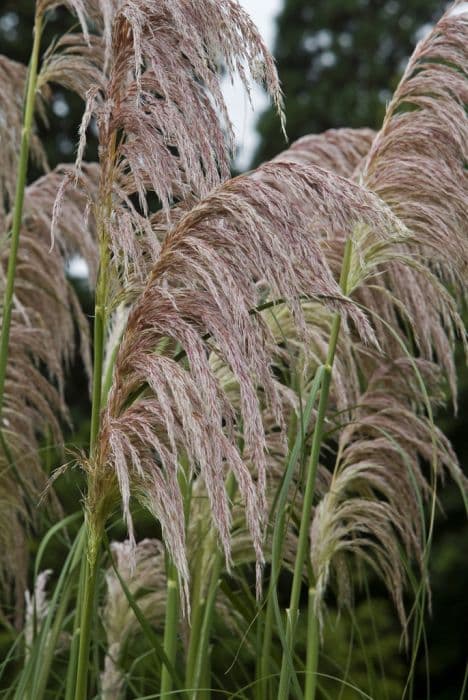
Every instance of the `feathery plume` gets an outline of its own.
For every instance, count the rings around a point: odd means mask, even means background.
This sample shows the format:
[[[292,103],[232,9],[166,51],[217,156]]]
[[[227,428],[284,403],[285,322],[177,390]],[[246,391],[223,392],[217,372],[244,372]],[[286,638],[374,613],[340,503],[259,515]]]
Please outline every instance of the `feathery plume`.
[[[320,134],[313,134],[302,137],[291,144],[289,148],[276,156],[272,161],[293,162],[305,165],[315,165],[341,176],[351,178],[357,167],[367,155],[376,134],[373,130],[366,128],[356,129],[343,128],[328,130]]]
[[[261,386],[267,403],[281,424],[280,392],[270,370],[270,333],[260,314],[251,311],[267,299],[281,299],[288,305],[299,328],[308,335],[299,297],[323,297],[332,309],[340,308],[353,322],[365,341],[373,337],[365,317],[341,293],[319,244],[322,227],[337,227],[346,236],[361,224],[383,238],[393,236],[396,218],[371,195],[324,170],[285,163],[267,164],[253,173],[230,180],[182,217],[166,238],[143,293],[132,310],[116,359],[113,384],[102,420],[95,461],[87,465],[98,483],[87,507],[94,511],[101,496],[120,489],[124,514],[131,533],[130,492],[134,491],[161,521],[163,535],[179,571],[182,583],[187,581],[182,501],[177,478],[179,456],[186,456],[194,472],[199,472],[208,491],[213,519],[229,562],[230,514],[223,482],[229,469],[234,473],[247,511],[247,520],[258,558],[262,560],[262,518],[265,488],[265,439],[257,392]],[[232,371],[239,388],[240,405],[239,416],[214,375],[209,360],[209,350],[220,356]],[[244,445],[242,456],[233,441],[236,422],[241,420]],[[179,364],[170,354],[176,346],[185,351],[188,364]],[[317,202],[317,221],[310,221],[311,200]],[[245,462],[254,463],[257,474],[256,485]]]
[[[0,491],[3,504],[1,536],[5,544],[0,562],[0,580],[7,591],[14,585],[18,617],[21,613],[27,561],[27,531],[35,519],[32,504],[36,504],[48,478],[42,468],[39,449],[41,437],[48,434],[53,442],[59,445],[63,442],[61,422],[70,420],[64,398],[65,373],[75,355],[77,327],[84,366],[91,372],[88,324],[72,286],[66,276],[66,262],[77,253],[85,258],[91,271],[91,281],[95,275],[96,251],[94,224],[91,216],[86,220],[83,215],[88,199],[96,185],[97,175],[95,166],[85,166],[80,181],[83,191],[71,190],[64,206],[64,215],[57,229],[57,246],[50,252],[50,230],[56,191],[66,174],[71,175],[75,171],[69,166],[59,166],[26,188],[23,221],[18,254],[14,304],[10,336],[10,354],[6,377],[0,451]],[[5,283],[8,254],[5,243],[9,222],[7,218],[0,257],[0,287]],[[14,553],[14,559],[8,553]]]
[[[88,90],[87,105],[80,130],[77,164],[79,170],[86,144],[86,132],[91,119],[95,118],[98,126],[102,169],[101,198],[106,204],[101,214],[103,228],[117,268],[123,262],[124,274],[142,260],[138,250],[142,230],[147,241],[153,241],[153,254],[159,252],[145,218],[148,213],[147,190],[155,193],[168,217],[171,203],[191,196],[202,197],[229,176],[230,153],[233,143],[232,129],[221,89],[219,66],[224,64],[231,75],[238,72],[247,90],[252,80],[263,82],[281,111],[281,93],[273,60],[251,20],[236,0],[224,0],[220,3],[204,0],[195,4],[179,0],[166,0],[156,4],[147,0],[126,0],[116,9],[113,23],[108,72],[103,86],[98,82]]]
[[[351,410],[351,420],[340,432],[336,465],[327,492],[317,504],[311,527],[311,558],[316,582],[317,598],[317,612],[321,617],[321,607],[333,573],[338,589],[338,600],[345,605],[351,603],[353,558],[371,567],[383,581],[393,598],[402,626],[406,623],[403,595],[406,580],[405,565],[401,555],[400,546],[410,561],[416,560],[420,567],[424,585],[428,585],[423,559],[425,543],[420,499],[427,500],[433,491],[425,476],[425,466],[436,466],[438,476],[443,470],[448,471],[460,484],[464,479],[455,455],[447,439],[425,416],[419,407],[424,404],[422,390],[409,360],[402,359],[387,365],[380,363],[371,377],[357,407]],[[440,373],[435,365],[422,360],[415,362],[434,403],[440,400]]]
[[[141,540],[135,547],[129,541],[112,543],[111,548],[117,570],[135,599],[144,617],[151,626],[162,627],[164,620],[166,595],[164,549],[161,542],[151,539]],[[120,666],[122,652],[126,645],[140,630],[140,626],[112,566],[106,572],[105,578],[107,591],[101,614],[103,625],[106,633],[107,645],[104,668],[101,674],[102,696],[104,700],[116,700],[121,696],[125,679]]]
[[[11,209],[14,200],[16,185],[17,159],[20,146],[22,130],[23,96],[25,88],[27,73],[27,67],[17,62],[0,55],[0,230],[3,230],[5,224],[4,219],[7,212]],[[47,167],[46,157],[41,143],[34,131],[31,140],[31,152],[33,157],[45,171]],[[36,100],[36,110],[40,118],[45,119],[45,115],[41,99],[39,96]]]
[[[387,110],[382,128],[372,145],[362,175],[367,185],[389,204],[398,216],[414,233],[423,254],[433,267],[437,263],[450,282],[461,279],[463,283],[468,263],[468,239],[466,233],[466,196],[468,177],[466,169],[468,134],[465,106],[468,101],[466,74],[468,70],[468,17],[464,14],[453,15],[449,9],[425,39],[418,44]]]

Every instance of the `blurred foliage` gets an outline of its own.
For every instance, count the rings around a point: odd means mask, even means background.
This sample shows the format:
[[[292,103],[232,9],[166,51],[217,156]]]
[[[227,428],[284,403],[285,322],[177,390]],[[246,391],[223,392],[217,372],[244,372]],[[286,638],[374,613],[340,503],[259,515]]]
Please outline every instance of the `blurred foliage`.
[[[386,103],[390,98],[417,40],[422,37],[432,21],[440,16],[445,5],[441,0],[321,0],[314,2],[307,0],[286,0],[277,21],[277,38],[274,51],[285,95],[288,138],[292,141],[305,134],[321,132],[328,128],[365,126],[378,128],[384,115]],[[284,148],[284,142],[274,110],[269,108],[261,117],[258,127],[261,137],[261,142],[255,157],[256,163],[268,159]]]
[[[61,162],[74,161],[78,130],[83,111],[83,104],[80,98],[71,92],[58,87],[52,90],[49,110],[47,114],[48,124],[39,124],[39,133],[45,147],[50,168]],[[35,2],[31,0],[3,0],[0,4],[0,52],[8,57],[24,64],[28,64],[31,47]],[[66,31],[80,31],[76,21],[65,8],[58,8],[48,13],[47,20],[43,35],[42,48],[46,48]],[[96,159],[96,143],[92,138],[86,155],[90,159]],[[29,175],[30,180],[39,175],[31,167]]]
[[[336,615],[328,621],[324,638],[324,646],[320,668],[319,685],[321,689],[321,698],[340,698],[340,700],[354,700],[360,696],[354,688],[367,693],[376,699],[389,700],[397,700],[401,697],[405,682],[405,669],[400,650],[400,630],[394,619],[391,603],[384,598],[362,601],[355,609],[352,618],[347,614]]]

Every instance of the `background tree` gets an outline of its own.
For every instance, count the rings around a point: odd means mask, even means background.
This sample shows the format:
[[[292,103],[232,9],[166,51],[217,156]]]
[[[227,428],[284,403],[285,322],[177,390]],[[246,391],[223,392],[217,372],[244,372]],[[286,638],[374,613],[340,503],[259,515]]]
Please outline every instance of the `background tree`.
[[[305,0],[286,0],[277,21],[277,38],[274,50],[285,95],[288,137],[292,141],[305,134],[321,132],[328,128],[365,126],[379,129],[385,110],[385,106],[398,82],[401,73],[418,39],[422,37],[430,24],[441,15],[446,3],[436,0],[322,0],[316,3]],[[255,162],[265,161],[283,148],[282,136],[273,111],[269,108],[261,117],[258,126],[262,140],[255,156]]]

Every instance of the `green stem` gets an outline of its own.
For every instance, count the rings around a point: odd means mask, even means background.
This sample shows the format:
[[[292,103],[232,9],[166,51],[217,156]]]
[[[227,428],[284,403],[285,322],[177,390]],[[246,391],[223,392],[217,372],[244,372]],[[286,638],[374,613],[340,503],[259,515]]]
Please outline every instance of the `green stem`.
[[[3,313],[0,343],[0,417],[3,409],[4,393],[8,357],[10,330],[13,305],[14,286],[21,226],[23,213],[24,197],[28,166],[30,141],[32,129],[37,81],[39,56],[43,21],[42,14],[37,14],[35,19],[33,45],[27,80],[27,87],[18,168],[16,189],[12,225],[6,284],[3,302]]]
[[[192,608],[190,637],[186,663],[186,687],[189,688],[193,687],[193,680],[197,655],[197,641],[200,637],[204,611],[206,602],[202,594],[203,586],[203,572],[204,566],[203,549],[201,549],[194,575],[191,598],[192,600]]]
[[[270,521],[276,512],[272,540],[271,570],[267,604],[267,618],[273,611],[276,619],[277,629],[283,648],[286,647],[286,636],[283,631],[283,624],[277,596],[277,586],[279,577],[283,546],[287,524],[287,507],[291,484],[296,470],[296,465],[305,443],[306,435],[319,390],[322,384],[324,367],[320,366],[316,371],[304,409],[301,415],[300,429],[297,433],[295,443],[289,457],[287,466],[279,489],[270,512]],[[262,678],[266,679],[271,678],[271,656],[272,626],[265,626],[262,652],[261,669]]]
[[[205,665],[208,659],[209,647],[209,640],[216,599],[222,567],[222,561],[223,557],[222,553],[218,550],[215,555],[215,561],[213,567],[208,591],[205,604],[203,610],[203,617],[199,636],[198,640],[198,648],[192,682],[189,687],[193,689],[192,700],[200,700],[200,693],[199,689],[204,672]]]
[[[92,404],[91,426],[90,433],[90,454],[93,455],[99,431],[100,419],[100,414],[102,406],[103,369],[105,346],[105,338],[107,319],[107,295],[109,252],[106,236],[102,235],[100,247],[100,267],[98,281],[96,291],[96,299],[94,321],[94,348],[93,371]]]
[[[99,552],[99,547],[102,537],[95,533],[93,536],[88,523],[87,527],[88,535],[88,553],[85,564],[84,587],[81,609],[81,614],[79,634],[79,646],[76,682],[74,700],[87,700],[87,692],[91,625],[95,593],[98,568]],[[89,546],[93,542],[95,546]]]
[[[315,612],[315,588],[310,586],[308,597],[308,615],[307,638],[306,673],[305,682],[305,698],[315,698],[317,684],[318,655],[320,642],[318,621]]]
[[[176,666],[177,639],[178,620],[179,610],[179,594],[177,572],[173,563],[168,560],[166,568],[167,570],[167,597],[163,646],[167,657],[171,663],[172,667]],[[171,693],[173,686],[173,678],[171,673],[165,664],[162,664],[160,696],[163,698]]]
[[[65,700],[73,700],[75,687],[75,683],[78,664],[78,658],[80,634],[81,611],[83,602],[81,593],[84,589],[85,576],[87,572],[85,564],[85,550],[86,524],[83,524],[83,549],[82,564],[80,568],[78,586],[78,592],[75,609],[74,616],[73,634],[71,640],[68,661],[66,684]]]
[[[104,525],[102,516],[90,511],[87,518],[86,528],[87,538],[87,551],[86,560],[82,563],[85,568],[84,579],[84,589],[80,588],[81,608],[79,635],[79,645],[76,684],[74,700],[86,700],[89,663],[92,613],[93,613],[99,556],[101,545]],[[96,294],[94,325],[94,352],[91,425],[90,436],[90,455],[92,460],[95,453],[99,433],[102,404],[103,367],[107,318],[107,307],[109,251],[105,224],[101,224],[100,237],[100,263]],[[94,490],[96,477],[92,469],[88,478],[88,499]],[[106,210],[108,213],[111,203],[106,201]]]
[[[286,647],[283,651],[278,700],[288,700],[289,696],[290,676],[290,660],[294,650],[294,635],[298,616],[303,573],[307,555],[310,522],[315,488],[315,484],[324,430],[324,426],[328,405],[332,372],[341,324],[341,316],[337,312],[333,319],[326,361],[324,368],[317,417],[313,437],[310,457],[306,475],[306,484],[299,531],[298,544],[289,607],[287,617]],[[340,282],[341,289],[346,295],[352,248],[352,242],[349,238],[346,243]],[[308,647],[318,644],[315,634],[308,642]],[[312,658],[316,658],[318,650],[308,649],[308,654]],[[315,688],[310,696],[306,696],[305,700],[313,700],[315,696]]]
[[[259,659],[257,659],[257,672],[256,676],[258,692],[258,700],[265,700],[270,697],[270,692],[271,680],[270,676],[271,658],[271,644],[272,640],[274,615],[272,598],[269,594],[266,606],[266,610],[263,625],[262,651]]]
[[[223,561],[223,555],[217,544],[215,536],[209,538],[209,548],[216,548],[208,589],[205,601],[195,600],[196,606],[197,619],[193,621],[188,652],[186,682],[188,688],[193,689],[191,696],[192,700],[200,700],[200,684],[203,677],[205,664],[208,660],[209,648],[209,641],[216,598]],[[234,497],[236,486],[235,476],[230,472],[226,484],[226,491],[230,501]],[[201,589],[197,592],[201,597]]]

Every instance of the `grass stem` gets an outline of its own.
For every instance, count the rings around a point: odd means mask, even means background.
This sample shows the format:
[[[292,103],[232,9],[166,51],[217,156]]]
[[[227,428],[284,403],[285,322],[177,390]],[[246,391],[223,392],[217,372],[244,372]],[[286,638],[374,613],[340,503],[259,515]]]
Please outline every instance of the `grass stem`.
[[[201,700],[199,688],[204,675],[205,664],[209,661],[209,646],[210,634],[223,559],[223,555],[217,544],[217,539],[211,531],[208,537],[208,547],[216,547],[206,598],[203,602],[198,601],[196,627],[193,623],[190,638],[186,681],[188,689],[193,687],[192,700]],[[236,486],[235,476],[230,472],[226,484],[226,490],[230,501],[234,497]]]
[[[108,298],[108,282],[110,257],[106,222],[111,210],[111,198],[108,196],[103,199],[104,204],[101,213],[102,219],[100,227],[100,250],[99,271],[96,291],[94,325],[94,351],[91,424],[90,435],[90,455],[92,460],[94,455],[99,433],[102,402],[103,373],[106,331],[108,316],[107,302]],[[87,553],[83,564],[85,568],[84,585],[79,592],[81,611],[79,634],[79,644],[75,700],[86,700],[90,650],[90,633],[98,569],[99,555],[101,547],[104,523],[102,517],[90,510],[86,519]],[[88,496],[94,492],[95,476],[92,470],[88,477]]]
[[[19,244],[24,202],[24,198],[27,176],[30,146],[35,103],[40,47],[42,34],[43,20],[42,14],[38,13],[35,18],[31,58],[28,73],[22,132],[19,157],[16,190],[15,195],[6,282],[3,303],[2,325],[0,341],[0,417],[3,409],[4,392],[8,359],[11,320],[13,307],[14,288]]]
[[[94,608],[94,601],[98,569],[99,553],[99,547],[89,547],[90,540],[100,544],[101,537],[91,535],[89,525],[87,526],[88,536],[88,554],[85,564],[84,587],[82,598],[81,613],[79,633],[79,644],[77,670],[76,682],[74,700],[87,700],[88,670],[92,615]]]
[[[175,567],[167,554],[167,597],[163,646],[166,655],[174,668],[176,664],[177,644],[177,634],[179,614],[179,592],[177,572]],[[160,694],[162,698],[172,693],[173,687],[173,677],[168,667],[163,663],[161,673],[161,683]]]
[[[278,699],[283,700],[288,700],[290,683],[290,662],[294,649],[294,636],[298,617],[304,567],[306,561],[309,537],[309,532],[315,486],[329,397],[333,366],[341,324],[341,317],[338,312],[333,318],[326,361],[324,368],[317,415],[313,437],[309,462],[305,477],[306,481],[299,533],[293,580],[287,617],[286,648],[283,652]],[[340,284],[342,291],[346,295],[352,248],[352,241],[348,238],[345,247]],[[318,660],[318,642],[317,635],[313,634],[307,641],[307,656],[312,664],[312,659]],[[305,700],[315,700],[315,684],[309,686],[310,696],[306,695]],[[315,675],[316,669],[309,668],[309,673]]]
[[[309,589],[308,602],[307,646],[306,665],[305,686],[305,690],[304,694],[305,698],[314,698],[317,685],[318,654],[319,650],[319,627],[317,617],[315,613],[315,590],[312,585]]]

